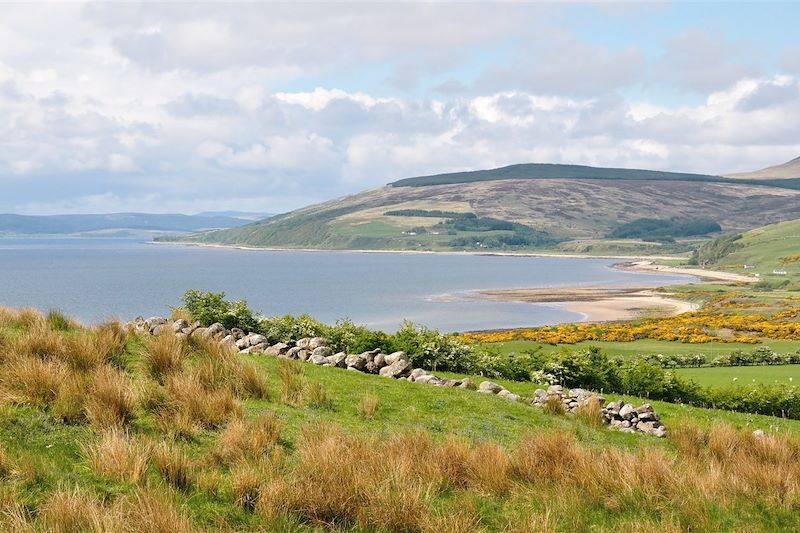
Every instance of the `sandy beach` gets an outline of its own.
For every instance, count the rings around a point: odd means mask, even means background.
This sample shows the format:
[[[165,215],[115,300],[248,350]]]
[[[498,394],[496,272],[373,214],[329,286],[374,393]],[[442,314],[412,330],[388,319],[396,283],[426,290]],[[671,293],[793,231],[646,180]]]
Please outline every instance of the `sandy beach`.
[[[345,249],[307,248],[275,247],[266,247],[242,245],[171,241],[148,241],[147,244],[166,245],[175,245],[195,247],[231,249],[247,251],[276,252],[312,252],[384,254],[465,255],[492,256],[567,258],[572,259],[616,259],[631,262],[626,264],[636,264],[640,262],[649,263],[653,260],[677,260],[686,259],[678,256],[616,255],[593,255],[569,253],[545,252],[513,252],[469,250],[460,251],[440,250],[419,250]],[[680,273],[684,273],[681,269]]]
[[[586,322],[600,322],[629,320],[645,316],[650,317],[672,316],[697,309],[697,304],[670,297],[662,293],[655,292],[652,288],[622,287],[592,287],[566,288],[491,290],[477,291],[481,297],[505,301],[513,301],[531,303],[555,303],[570,311],[582,314]]]
[[[615,268],[623,270],[652,273],[677,274],[682,274],[695,276],[706,281],[735,282],[739,282],[750,283],[759,280],[753,276],[748,276],[735,273],[717,271],[698,268],[693,268],[673,267],[662,265],[658,265],[649,260],[638,261],[614,265]]]

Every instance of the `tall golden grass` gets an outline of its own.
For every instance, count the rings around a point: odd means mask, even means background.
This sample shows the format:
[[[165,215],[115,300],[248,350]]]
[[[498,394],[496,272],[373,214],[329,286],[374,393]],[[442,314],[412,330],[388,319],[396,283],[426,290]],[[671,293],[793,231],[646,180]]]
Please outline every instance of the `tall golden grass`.
[[[280,359],[278,362],[278,376],[280,381],[281,401],[287,405],[295,407],[302,407],[305,402],[303,391],[305,387],[305,379],[303,370],[298,362],[290,359]]]
[[[206,389],[217,389],[223,387],[229,387],[237,397],[242,398],[268,399],[269,395],[266,379],[262,372],[253,364],[243,360],[236,349],[210,339],[192,337],[190,343],[193,355],[199,360],[192,370]]]
[[[122,372],[110,366],[103,366],[95,371],[92,377],[90,394],[85,408],[87,416],[92,425],[101,429],[116,426],[124,426],[130,424],[134,418],[135,398],[127,378]]]
[[[99,442],[87,444],[83,448],[83,453],[93,472],[99,476],[114,480],[138,483],[143,477],[147,468],[150,453],[149,446],[136,440],[120,429],[112,428],[103,433]]]
[[[214,428],[219,427],[232,417],[241,416],[241,406],[230,387],[209,390],[205,387],[200,379],[194,374],[180,374],[171,376],[167,383],[167,389],[169,394],[171,409],[176,413],[181,413],[188,420],[207,428]]]
[[[182,339],[170,333],[161,333],[163,334],[152,336],[147,338],[145,350],[142,355],[142,359],[146,369],[152,377],[163,383],[171,376],[180,372],[183,368],[184,362],[188,353],[188,348],[186,342]]]
[[[10,475],[13,469],[13,463],[8,454],[4,446],[0,445],[0,479],[4,479]]]
[[[164,481],[179,490],[186,491],[193,485],[195,477],[195,466],[185,450],[173,443],[162,442],[153,448],[152,455],[152,460],[154,465]]]
[[[564,525],[563,516],[582,524],[581,511],[599,508],[624,515],[624,509],[668,510],[669,516],[652,524],[639,521],[640,531],[655,531],[657,523],[669,530],[713,531],[714,523],[707,510],[717,507],[730,508],[742,502],[759,500],[787,512],[800,508],[800,442],[784,436],[754,437],[723,425],[709,430],[675,429],[676,455],[656,447],[644,447],[633,451],[585,446],[568,433],[540,433],[528,435],[511,451],[492,443],[471,444],[456,437],[437,442],[423,432],[402,433],[385,438],[347,435],[333,428],[307,428],[298,444],[296,460],[284,475],[269,479],[259,491],[258,511],[267,517],[293,515],[315,524],[336,524],[393,530],[422,531],[427,529],[436,515],[436,496],[446,493],[479,494],[516,503],[516,510],[531,507],[530,515],[515,518],[514,531],[522,524],[536,524],[545,530],[558,529]],[[475,523],[473,514],[451,519],[454,524]],[[447,519],[440,517],[437,527],[448,531]]]
[[[215,446],[212,451],[212,456],[215,461],[222,464],[230,464],[247,459],[257,459],[266,455],[279,440],[283,427],[281,420],[273,413],[266,413],[248,421],[237,419],[228,423],[220,433]]]
[[[51,406],[55,400],[59,389],[67,374],[67,369],[60,361],[46,360],[35,357],[20,355],[11,355],[0,368],[0,386],[8,399],[15,403],[29,405],[42,408]]]
[[[82,374],[75,372],[70,372],[65,377],[58,388],[57,394],[52,406],[52,414],[66,424],[79,424],[88,421],[86,410],[86,404],[90,396],[90,387],[89,378]]]
[[[100,502],[97,497],[76,488],[61,488],[53,492],[41,506],[39,510],[39,522],[45,531],[56,533],[91,532],[99,532],[104,530],[104,519]]]

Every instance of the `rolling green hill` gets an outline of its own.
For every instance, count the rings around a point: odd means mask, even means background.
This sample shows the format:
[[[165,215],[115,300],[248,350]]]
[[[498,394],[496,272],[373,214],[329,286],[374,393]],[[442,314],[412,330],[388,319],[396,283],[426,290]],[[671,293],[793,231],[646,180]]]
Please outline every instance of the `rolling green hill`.
[[[695,259],[697,263],[707,262],[716,268],[758,274],[765,286],[769,284],[774,286],[796,284],[800,281],[800,220],[792,220],[761,227],[739,234],[728,235],[720,237],[700,248]]]
[[[587,167],[572,165],[516,165],[493,170],[432,176],[397,181],[387,186],[300,209],[241,227],[181,237],[173,240],[259,247],[345,249],[384,249],[407,250],[553,249],[559,242],[564,250],[574,249],[573,241],[601,241],[603,249],[608,242],[604,239],[622,225],[641,219],[681,220],[702,219],[718,224],[725,233],[743,231],[768,223],[800,218],[800,180],[749,181],[704,175]],[[460,214],[504,222],[507,226],[482,224],[471,227],[454,223]]]

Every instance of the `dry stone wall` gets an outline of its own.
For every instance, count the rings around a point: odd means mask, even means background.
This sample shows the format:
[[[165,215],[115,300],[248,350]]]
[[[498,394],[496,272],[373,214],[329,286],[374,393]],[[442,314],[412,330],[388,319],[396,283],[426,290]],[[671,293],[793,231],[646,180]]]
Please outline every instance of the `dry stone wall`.
[[[138,334],[153,335],[171,333],[181,337],[197,336],[215,340],[236,349],[241,353],[258,354],[302,361],[321,366],[334,367],[422,384],[470,389],[482,394],[495,395],[514,402],[523,401],[522,397],[491,381],[484,381],[476,384],[469,378],[447,379],[436,376],[421,368],[413,368],[409,355],[401,351],[386,354],[377,349],[358,354],[334,353],[327,339],[320,337],[304,338],[292,343],[282,342],[270,345],[266,337],[256,333],[248,333],[236,328],[228,330],[221,324],[216,323],[204,328],[197,322],[191,323],[182,319],[172,321],[162,317],[137,318],[126,325]],[[612,429],[630,433],[636,432],[659,437],[666,437],[666,429],[649,403],[637,407],[621,401],[610,402],[599,409],[602,421]],[[546,389],[537,389],[527,403],[543,409],[549,403],[561,404],[564,412],[574,414],[582,407],[594,402],[601,406],[606,400],[596,393],[578,388],[566,390],[559,385],[552,385]]]

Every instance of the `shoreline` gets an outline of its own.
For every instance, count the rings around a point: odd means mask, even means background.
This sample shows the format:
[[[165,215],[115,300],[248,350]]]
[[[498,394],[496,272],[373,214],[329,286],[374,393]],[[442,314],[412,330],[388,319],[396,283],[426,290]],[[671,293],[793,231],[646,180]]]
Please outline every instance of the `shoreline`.
[[[544,304],[579,314],[583,323],[626,321],[644,317],[667,317],[697,310],[701,305],[654,291],[657,287],[625,286],[569,286],[554,288],[478,289],[470,291],[476,298],[499,301]],[[150,241],[151,244],[162,244],[257,251],[284,251],[307,252],[423,254],[469,255],[585,259],[618,259],[623,261],[610,267],[622,271],[650,274],[666,274],[690,276],[695,280],[687,280],[687,285],[704,281],[714,283],[752,283],[757,279],[739,274],[694,268],[673,267],[655,264],[654,260],[675,259],[680,258],[665,256],[629,256],[611,255],[593,256],[582,254],[535,253],[525,252],[440,251],[400,250],[336,250],[305,248],[300,249],[202,243]]]
[[[581,315],[584,323],[591,323],[623,321],[646,317],[667,317],[698,310],[699,304],[672,297],[666,294],[656,292],[653,288],[635,287],[565,287],[561,288],[546,288],[491,290],[475,291],[480,298],[498,301],[553,305]]]
[[[378,250],[344,249],[297,248],[275,247],[263,247],[239,245],[188,242],[174,241],[147,241],[146,244],[165,245],[176,245],[192,247],[228,249],[247,251],[278,252],[315,252],[348,253],[411,254],[464,255],[479,256],[528,257],[563,258],[574,259],[615,259],[632,261],[677,260],[685,259],[685,257],[675,256],[629,255],[592,255],[568,253],[544,252],[513,252],[491,251],[444,251],[422,250]]]
[[[681,274],[694,276],[702,280],[720,282],[751,283],[759,280],[754,277],[741,274],[697,268],[687,268],[673,267],[654,264],[651,259],[613,265],[617,270],[647,273]]]

